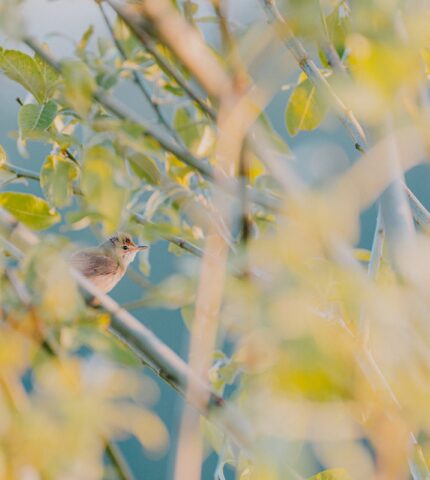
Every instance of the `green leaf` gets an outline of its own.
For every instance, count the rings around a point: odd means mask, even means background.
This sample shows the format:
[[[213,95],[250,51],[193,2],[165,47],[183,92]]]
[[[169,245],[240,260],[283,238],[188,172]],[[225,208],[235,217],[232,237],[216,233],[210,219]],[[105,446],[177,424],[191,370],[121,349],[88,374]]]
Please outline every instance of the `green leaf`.
[[[345,49],[345,43],[350,25],[349,12],[349,8],[346,2],[342,2],[342,4],[333,9],[333,10],[326,18],[326,24],[330,40],[336,49],[339,56],[342,57],[344,53]]]
[[[86,116],[88,113],[92,104],[92,95],[95,90],[96,85],[94,80],[87,65],[80,61],[67,61],[62,64],[63,68],[62,70],[65,83],[65,95],[67,100],[80,116]]]
[[[50,207],[48,203],[43,199],[31,194],[14,192],[4,192],[0,194],[0,206],[12,214],[15,218],[34,230],[43,230],[57,223],[61,220],[60,214]]]
[[[135,153],[129,157],[130,166],[134,172],[139,178],[143,179],[149,183],[153,185],[159,185],[161,181],[161,173],[156,163],[150,156],[139,153]]]
[[[287,128],[290,135],[294,136],[301,131],[311,131],[318,127],[324,118],[327,111],[327,103],[308,78],[295,87],[289,99],[285,115]]]
[[[124,162],[109,149],[101,146],[94,146],[87,150],[84,155],[84,162],[82,170],[81,187],[84,194],[88,209],[93,213],[100,214],[104,220],[103,224],[106,234],[114,233],[119,227],[120,223],[124,220],[123,216],[128,196],[127,181]]]
[[[92,36],[94,32],[94,28],[91,24],[84,33],[81,38],[76,48],[76,52],[77,54],[81,54],[85,51]]]
[[[351,480],[350,476],[346,470],[339,468],[335,468],[337,469],[331,469],[323,471],[313,476],[308,478],[307,480]]]
[[[177,131],[187,147],[192,150],[196,145],[202,134],[203,130],[203,124],[197,124],[195,119],[191,115],[186,108],[177,108],[174,118],[174,127]]]
[[[37,132],[45,131],[51,124],[57,113],[57,104],[51,100],[45,104],[40,105],[36,104],[28,104],[21,107],[18,114],[18,123],[21,137],[26,137],[28,133],[36,131]]]
[[[59,82],[60,76],[58,72],[39,56],[35,54],[34,61],[38,68],[45,85],[45,98],[51,98]]]
[[[73,182],[77,179],[79,171],[77,165],[70,160],[62,155],[49,155],[46,159],[41,170],[40,180],[41,186],[45,195],[50,203],[57,207],[69,206],[73,192]]]
[[[20,84],[35,97],[38,102],[42,102],[46,100],[46,89],[45,82],[35,60],[28,55],[22,52],[14,50],[4,50],[0,52],[0,67],[7,76]]]

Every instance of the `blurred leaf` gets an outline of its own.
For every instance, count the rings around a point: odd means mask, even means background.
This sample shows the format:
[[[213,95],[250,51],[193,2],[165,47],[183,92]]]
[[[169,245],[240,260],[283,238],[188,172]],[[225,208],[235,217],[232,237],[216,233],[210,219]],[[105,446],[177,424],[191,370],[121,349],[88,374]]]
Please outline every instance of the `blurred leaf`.
[[[175,129],[179,134],[185,144],[188,148],[194,152],[195,147],[199,140],[203,132],[203,125],[198,123],[198,121],[192,117],[187,108],[181,107],[176,110],[173,123]]]
[[[110,359],[118,363],[132,367],[141,367],[142,363],[140,359],[120,342],[111,336],[101,331],[95,326],[91,326],[83,325],[78,328],[75,335],[73,348],[79,349],[80,347],[85,346],[89,347],[95,351],[105,354]]]
[[[95,82],[87,65],[80,61],[67,61],[62,64],[62,70],[65,83],[65,95],[67,100],[80,116],[85,116],[88,114],[92,104],[92,95],[96,87]]]
[[[40,183],[45,195],[53,205],[60,208],[70,204],[71,199],[73,192],[73,183],[78,177],[79,172],[76,164],[69,159],[60,154],[51,154],[46,159],[41,170],[41,179]]]
[[[313,476],[308,478],[307,480],[351,480],[350,476],[346,470],[339,468],[335,468],[337,469],[331,469],[323,471]]]
[[[349,14],[349,9],[347,4],[344,2],[336,7],[335,7],[331,13],[326,17],[326,24],[330,42],[333,44],[340,58],[343,56],[345,49],[345,42],[350,25]]]
[[[60,77],[59,73],[51,66],[47,62],[37,55],[35,55],[34,60],[38,68],[45,85],[46,98],[51,98],[58,84]]]
[[[371,251],[366,249],[363,249],[358,248],[354,249],[354,255],[356,259],[362,262],[369,262],[371,257]]]
[[[21,137],[25,138],[29,132],[34,132],[44,131],[52,124],[57,112],[57,104],[51,100],[44,104],[26,104],[21,107],[18,114],[18,121]]]
[[[76,52],[78,55],[83,53],[86,49],[91,38],[94,32],[94,28],[91,24],[84,33],[81,38],[76,48]]]
[[[293,136],[304,130],[308,131],[313,130],[318,127],[324,118],[327,111],[327,103],[308,78],[297,85],[290,96],[285,114],[286,123],[289,134]]]
[[[7,160],[7,156],[6,152],[3,147],[4,146],[0,145],[0,167],[5,164]]]
[[[149,156],[141,153],[136,153],[128,157],[131,167],[134,172],[139,177],[143,179],[149,183],[153,185],[159,185],[161,181],[161,173],[158,167],[156,162]]]
[[[104,220],[103,223],[104,229],[107,234],[111,234],[117,230],[124,219],[124,212],[129,193],[127,185],[122,182],[126,182],[125,174],[124,162],[109,149],[101,146],[94,146],[85,151],[81,180],[81,187],[85,196],[85,200],[88,206],[93,212],[101,215]]]
[[[18,220],[22,222],[27,226],[36,230],[43,230],[57,223],[61,220],[60,214],[50,207],[48,203],[44,200],[31,194],[14,192],[4,192],[0,194],[0,205],[14,216]]]

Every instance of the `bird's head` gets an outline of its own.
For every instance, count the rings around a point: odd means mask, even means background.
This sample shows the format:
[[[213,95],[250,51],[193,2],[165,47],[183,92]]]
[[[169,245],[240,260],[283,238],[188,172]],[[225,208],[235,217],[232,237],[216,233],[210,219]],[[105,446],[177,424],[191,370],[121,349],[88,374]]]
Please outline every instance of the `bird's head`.
[[[133,261],[137,253],[148,248],[148,246],[144,245],[136,245],[133,241],[131,236],[125,233],[120,232],[109,238],[103,246],[110,251],[126,265]]]

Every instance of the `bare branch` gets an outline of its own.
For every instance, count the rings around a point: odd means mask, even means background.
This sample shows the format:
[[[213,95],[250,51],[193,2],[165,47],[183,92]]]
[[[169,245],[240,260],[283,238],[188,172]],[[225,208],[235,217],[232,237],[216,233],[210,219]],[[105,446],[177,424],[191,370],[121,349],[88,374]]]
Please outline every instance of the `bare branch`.
[[[240,447],[249,452],[252,450],[252,435],[248,422],[231,406],[227,404],[215,393],[211,390],[208,384],[195,375],[185,362],[141,322],[121,307],[110,297],[102,292],[90,281],[75,270],[71,269],[72,274],[78,284],[86,291],[99,300],[101,306],[112,315],[109,330],[120,339],[144,361],[153,364],[162,372],[161,377],[174,383],[185,396],[186,400],[196,408],[204,415],[209,415],[213,407],[218,408],[220,415],[216,417],[220,427],[230,434],[232,438]],[[37,236],[1,208],[0,213],[0,236],[7,240],[12,236],[26,248],[35,245],[39,242]],[[23,257],[23,253],[19,249],[19,256]],[[16,248],[11,253],[16,253]],[[209,403],[205,400],[209,397]]]

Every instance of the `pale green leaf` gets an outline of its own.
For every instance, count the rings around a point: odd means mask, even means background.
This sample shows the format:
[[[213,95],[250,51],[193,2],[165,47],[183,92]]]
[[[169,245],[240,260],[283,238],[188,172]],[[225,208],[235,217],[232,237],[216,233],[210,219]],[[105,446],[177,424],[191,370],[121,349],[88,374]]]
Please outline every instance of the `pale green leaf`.
[[[62,70],[65,83],[65,95],[67,99],[79,115],[85,116],[87,115],[92,104],[92,95],[96,87],[95,82],[87,66],[82,61],[68,61],[63,63],[63,68]]]
[[[17,219],[29,227],[36,230],[43,230],[57,223],[61,220],[60,214],[50,207],[48,203],[43,199],[32,194],[13,192],[4,192],[0,194],[0,205]]]
[[[45,98],[51,98],[59,82],[60,76],[58,72],[39,56],[35,54],[34,61],[38,68],[42,78],[44,82],[45,90]]]
[[[51,204],[57,207],[69,206],[73,192],[73,183],[78,177],[78,166],[70,160],[62,155],[49,155],[46,159],[41,170],[40,179],[41,177],[40,183],[45,195]]]
[[[38,102],[44,102],[46,99],[46,87],[44,79],[35,60],[28,55],[22,52],[14,50],[4,50],[0,52],[0,69],[4,72],[6,76],[22,85],[23,87],[35,97]]]
[[[318,127],[324,118],[327,111],[327,104],[310,80],[306,79],[295,87],[289,99],[285,115],[287,128],[289,133],[294,136],[301,131],[308,131],[313,130]]]
[[[2,145],[0,145],[0,167],[6,163],[7,159],[7,155],[5,150],[4,149]]]
[[[159,185],[161,180],[161,173],[155,161],[150,157],[146,155],[139,153],[135,153],[129,157],[130,166],[136,175],[151,184],[155,185]]]
[[[198,123],[191,115],[187,109],[182,107],[177,109],[175,113],[174,120],[173,124],[175,129],[179,134],[181,138],[187,147],[192,150],[196,145],[202,134],[204,125]]]
[[[83,53],[86,49],[91,38],[94,32],[94,28],[91,24],[84,33],[81,38],[76,48],[76,52],[79,54]]]
[[[86,151],[84,157],[84,162],[82,170],[81,187],[84,194],[87,205],[91,212],[99,214],[104,219],[103,224],[106,233],[109,234],[117,230],[123,220],[123,216],[126,204],[129,194],[125,184],[126,180],[126,173],[123,161],[110,150],[101,146],[94,146]]]
[[[39,104],[26,104],[21,107],[18,114],[18,123],[20,132],[22,137],[26,137],[28,133],[45,131],[52,123],[57,113],[57,104],[51,100],[45,104],[37,105]]]

